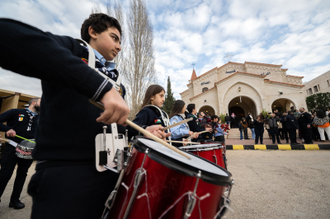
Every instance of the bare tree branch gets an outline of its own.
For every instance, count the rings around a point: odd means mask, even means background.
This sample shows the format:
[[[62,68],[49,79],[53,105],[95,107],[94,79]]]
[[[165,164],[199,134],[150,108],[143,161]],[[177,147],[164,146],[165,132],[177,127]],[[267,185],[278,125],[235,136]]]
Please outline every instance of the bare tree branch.
[[[128,102],[130,106],[132,116],[134,116],[142,103],[146,89],[152,84],[157,83],[157,79],[156,75],[155,66],[153,42],[153,31],[151,23],[148,16],[146,5],[144,0],[131,0],[130,5],[129,12],[127,16],[128,35],[127,62],[124,75],[127,83],[127,93],[130,98]]]

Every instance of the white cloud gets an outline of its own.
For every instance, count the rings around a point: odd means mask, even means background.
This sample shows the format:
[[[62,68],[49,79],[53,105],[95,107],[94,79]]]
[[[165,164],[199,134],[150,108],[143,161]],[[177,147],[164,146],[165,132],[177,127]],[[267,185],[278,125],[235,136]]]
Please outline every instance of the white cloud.
[[[304,80],[309,80],[329,70],[330,50],[330,5],[328,0],[271,0],[267,1],[259,0],[235,0],[229,1],[207,0],[194,0],[190,1],[180,0],[147,0],[146,4],[154,27],[154,42],[156,71],[160,73],[159,77],[161,85],[166,86],[167,76],[171,76],[172,88],[177,99],[180,93],[187,89],[187,85],[192,73],[192,62],[196,63],[196,73],[200,75],[213,68],[225,64],[228,60],[223,58],[227,52],[234,55],[230,60],[244,63],[246,61],[280,64],[289,69],[288,74],[305,76]],[[58,34],[79,37],[81,24],[89,15],[93,6],[99,6],[105,13],[107,1],[91,0],[49,0],[0,0],[0,17],[8,17],[26,22],[43,30]],[[16,90],[24,87],[28,94],[34,94],[38,89],[35,81],[0,69],[1,89]],[[129,0],[122,1],[124,9],[128,10]],[[26,85],[32,83],[32,87]],[[21,85],[22,80],[25,84]]]
[[[41,97],[42,92],[41,89],[41,81],[38,79],[33,78],[20,75],[4,69],[0,68],[0,81],[1,79],[0,89],[12,91]]]

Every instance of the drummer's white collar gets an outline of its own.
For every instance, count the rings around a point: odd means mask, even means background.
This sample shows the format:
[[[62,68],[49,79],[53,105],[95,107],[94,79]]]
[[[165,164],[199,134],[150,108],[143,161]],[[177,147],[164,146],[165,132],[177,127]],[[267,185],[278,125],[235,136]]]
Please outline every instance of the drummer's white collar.
[[[94,52],[94,53],[97,58],[107,69],[108,70],[112,70],[116,67],[114,66],[117,64],[112,61],[107,61],[99,52],[94,49],[93,48]]]

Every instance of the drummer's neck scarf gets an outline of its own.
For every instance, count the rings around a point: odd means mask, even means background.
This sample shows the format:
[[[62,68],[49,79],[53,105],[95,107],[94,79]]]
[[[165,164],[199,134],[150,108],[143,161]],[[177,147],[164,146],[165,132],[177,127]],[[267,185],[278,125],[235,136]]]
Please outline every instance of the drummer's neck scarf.
[[[118,75],[119,74],[115,67],[116,64],[113,62],[106,61],[104,57],[97,51],[94,48],[95,58],[95,68],[100,72],[112,79],[113,81],[117,81]],[[88,60],[84,58],[82,58],[82,62],[83,61],[87,64],[88,64]],[[88,50],[88,48],[84,46],[85,49]]]
[[[31,131],[32,130],[33,118],[39,114],[37,112],[33,113],[29,108],[26,108],[26,112],[27,112],[29,118],[29,122],[27,127],[27,131]]]

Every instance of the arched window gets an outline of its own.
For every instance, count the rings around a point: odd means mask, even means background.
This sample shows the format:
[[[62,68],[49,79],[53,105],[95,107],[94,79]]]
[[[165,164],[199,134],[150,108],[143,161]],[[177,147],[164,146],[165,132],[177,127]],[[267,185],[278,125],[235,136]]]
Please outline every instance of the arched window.
[[[204,92],[208,90],[207,86],[206,88],[205,86],[202,90],[202,92]]]

